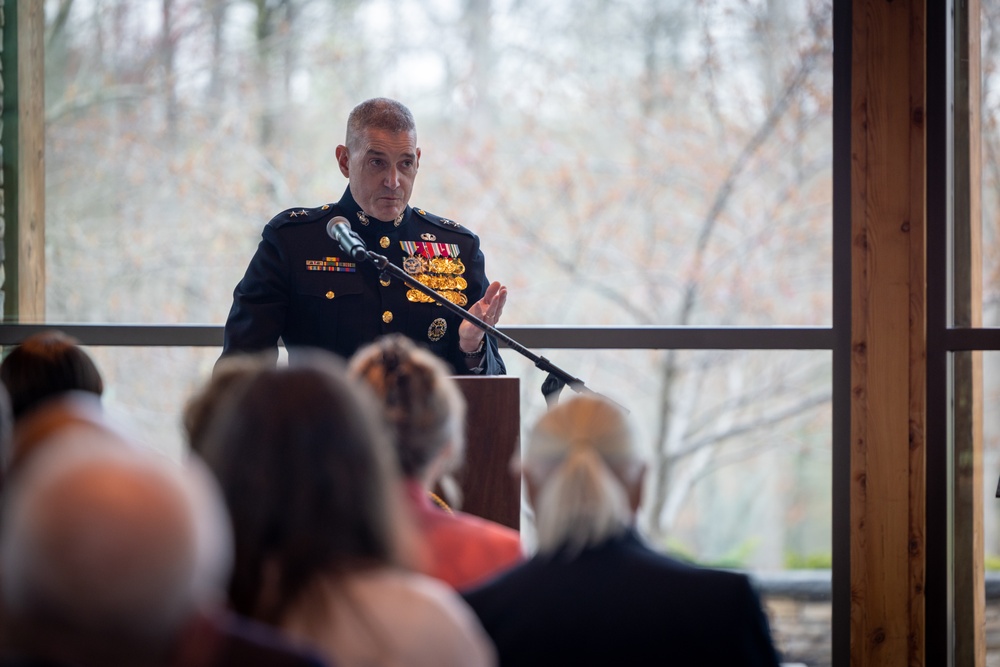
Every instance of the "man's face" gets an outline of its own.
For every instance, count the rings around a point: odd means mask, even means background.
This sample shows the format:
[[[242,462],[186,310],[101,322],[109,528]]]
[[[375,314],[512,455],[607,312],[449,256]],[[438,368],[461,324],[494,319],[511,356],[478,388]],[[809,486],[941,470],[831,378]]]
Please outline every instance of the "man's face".
[[[420,150],[416,147],[416,132],[394,132],[378,129],[368,129],[352,138],[349,146],[337,146],[336,154],[341,171],[349,180],[350,191],[355,200],[366,214],[384,221],[392,220],[405,210],[411,194],[419,163]]]

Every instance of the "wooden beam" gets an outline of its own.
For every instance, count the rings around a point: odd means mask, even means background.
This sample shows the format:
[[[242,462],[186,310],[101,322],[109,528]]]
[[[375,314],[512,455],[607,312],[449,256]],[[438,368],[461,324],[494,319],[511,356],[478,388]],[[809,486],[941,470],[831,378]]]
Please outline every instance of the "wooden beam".
[[[925,301],[925,210],[923,101],[925,97],[924,64],[924,0],[853,0],[852,13],[852,240],[851,589],[851,662],[853,666],[923,664],[925,479],[923,427],[925,412],[924,356],[926,352]]]
[[[45,322],[44,151],[44,2],[17,3],[13,0],[4,0],[3,99],[3,135],[4,241],[4,316],[9,321],[36,323]]]
[[[981,352],[962,352],[953,354],[954,400],[954,571],[955,665],[986,665],[982,449],[983,443],[983,388]],[[981,117],[981,45],[980,4],[978,0],[956,4],[954,177],[955,203],[953,234],[954,270],[954,320],[957,327],[980,327],[982,323]]]

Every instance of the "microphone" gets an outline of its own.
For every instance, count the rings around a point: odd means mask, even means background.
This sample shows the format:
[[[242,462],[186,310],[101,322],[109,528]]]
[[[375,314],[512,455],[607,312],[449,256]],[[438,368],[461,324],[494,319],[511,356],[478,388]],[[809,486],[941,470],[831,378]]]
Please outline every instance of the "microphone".
[[[367,250],[365,244],[360,238],[352,229],[347,219],[341,216],[335,216],[327,224],[326,231],[331,238],[337,241],[343,251],[356,261],[364,261],[367,257]]]

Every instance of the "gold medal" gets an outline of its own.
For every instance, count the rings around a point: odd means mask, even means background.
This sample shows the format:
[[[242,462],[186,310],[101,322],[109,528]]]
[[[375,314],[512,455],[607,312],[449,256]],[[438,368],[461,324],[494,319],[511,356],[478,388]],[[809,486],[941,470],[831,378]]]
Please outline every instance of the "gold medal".
[[[428,303],[433,302],[433,299],[417,289],[411,289],[406,292],[406,297],[408,301],[416,303]]]
[[[464,307],[468,302],[466,295],[456,291],[447,290],[440,292],[440,295],[449,301],[457,305]],[[416,303],[433,303],[434,299],[420,291],[415,289],[411,289],[406,292],[406,297],[408,301]]]
[[[467,297],[463,293],[451,291],[445,291],[441,293],[444,297],[453,303],[460,306],[465,306],[467,302]]]

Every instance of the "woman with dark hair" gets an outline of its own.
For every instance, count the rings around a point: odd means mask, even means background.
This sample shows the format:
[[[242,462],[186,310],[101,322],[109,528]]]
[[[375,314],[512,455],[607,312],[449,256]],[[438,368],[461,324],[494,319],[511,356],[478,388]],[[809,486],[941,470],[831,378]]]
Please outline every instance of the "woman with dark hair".
[[[443,478],[460,465],[464,453],[465,401],[449,370],[442,361],[404,336],[396,334],[385,337],[359,350],[349,363],[350,372],[369,384],[383,403],[388,420],[394,431],[395,448],[404,478],[407,499],[427,548],[427,561],[421,565],[421,570],[450,584],[457,589],[469,587],[517,563],[522,559],[519,533],[497,523],[451,509],[433,493]]]
[[[288,366],[260,370],[217,412],[206,441],[206,459],[218,476],[232,516],[235,538],[235,567],[229,593],[234,611],[279,627],[293,638],[315,645],[336,665],[492,665],[493,649],[468,607],[444,584],[401,568],[401,515],[396,494],[398,474],[377,403],[362,385],[348,381],[343,365],[331,355],[314,351],[300,355]]]
[[[101,397],[104,389],[103,379],[91,357],[80,347],[76,340],[57,330],[49,330],[32,335],[12,350],[0,364],[0,378],[10,395],[14,421],[19,420],[28,412],[47,400],[71,391],[82,391]]]
[[[265,354],[239,354],[224,357],[217,362],[209,379],[190,395],[183,408],[181,421],[190,451],[203,455],[209,428],[216,413],[220,406],[247,381],[253,377],[261,369],[274,366],[274,362]]]

